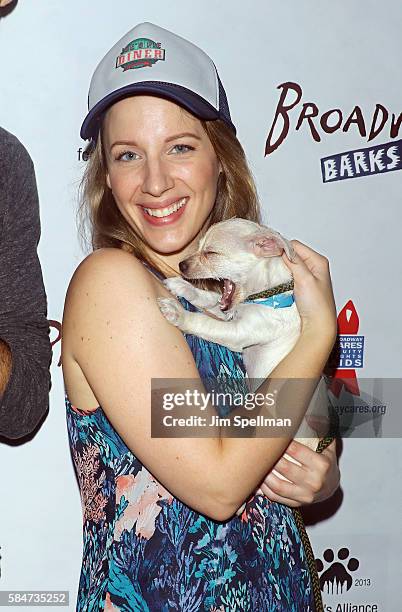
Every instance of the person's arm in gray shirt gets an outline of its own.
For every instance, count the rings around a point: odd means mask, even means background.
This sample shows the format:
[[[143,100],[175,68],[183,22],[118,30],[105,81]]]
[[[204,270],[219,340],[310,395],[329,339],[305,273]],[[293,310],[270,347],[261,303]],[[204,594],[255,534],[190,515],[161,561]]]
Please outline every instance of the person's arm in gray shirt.
[[[34,169],[30,156],[17,138],[0,128],[0,361],[0,436],[12,439],[20,438],[32,432],[48,409],[49,402],[51,347],[50,347],[46,297],[37,252],[37,247],[40,235],[39,206]]]

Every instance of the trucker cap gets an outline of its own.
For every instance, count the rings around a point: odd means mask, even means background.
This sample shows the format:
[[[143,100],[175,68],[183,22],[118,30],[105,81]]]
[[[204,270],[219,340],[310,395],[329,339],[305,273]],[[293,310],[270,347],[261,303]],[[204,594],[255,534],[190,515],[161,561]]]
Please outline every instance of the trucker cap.
[[[191,42],[167,30],[149,22],[145,22],[135,26],[111,48],[96,68],[91,80],[88,98],[88,113],[81,127],[81,137],[86,140],[97,138],[103,114],[107,108],[119,100],[137,94],[150,94],[165,98],[182,106],[200,119],[211,120],[222,119],[236,134],[236,129],[232,122],[225,92],[213,61],[205,52]]]

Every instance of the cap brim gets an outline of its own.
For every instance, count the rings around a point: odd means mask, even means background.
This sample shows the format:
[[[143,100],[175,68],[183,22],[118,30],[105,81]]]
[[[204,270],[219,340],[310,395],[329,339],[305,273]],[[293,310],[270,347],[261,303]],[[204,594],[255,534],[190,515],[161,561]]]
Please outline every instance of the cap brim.
[[[208,120],[214,120],[219,118],[219,113],[211,104],[195,93],[183,87],[173,84],[150,81],[128,85],[111,93],[98,102],[89,112],[82,125],[80,133],[82,139],[86,140],[97,137],[97,136],[104,112],[113,104],[122,99],[133,95],[148,94],[155,95],[167,99],[176,103],[192,113],[198,118]],[[231,128],[235,130],[232,123]]]

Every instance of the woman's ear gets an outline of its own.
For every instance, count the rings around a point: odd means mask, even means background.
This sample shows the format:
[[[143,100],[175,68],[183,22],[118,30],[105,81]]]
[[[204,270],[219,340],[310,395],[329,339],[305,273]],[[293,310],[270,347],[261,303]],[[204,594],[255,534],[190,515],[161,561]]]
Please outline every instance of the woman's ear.
[[[109,173],[107,171],[106,174],[106,183],[109,189],[111,189],[111,185]]]

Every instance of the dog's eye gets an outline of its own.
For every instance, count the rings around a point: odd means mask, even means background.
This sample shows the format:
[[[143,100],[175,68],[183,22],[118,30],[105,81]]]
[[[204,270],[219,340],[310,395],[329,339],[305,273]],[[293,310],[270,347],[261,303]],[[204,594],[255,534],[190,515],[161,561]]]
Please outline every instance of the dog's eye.
[[[204,251],[203,254],[206,255],[214,254],[218,255],[218,253],[214,251],[208,250],[209,251]]]

